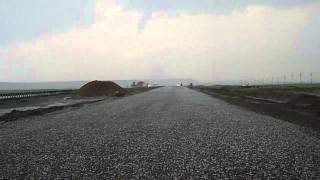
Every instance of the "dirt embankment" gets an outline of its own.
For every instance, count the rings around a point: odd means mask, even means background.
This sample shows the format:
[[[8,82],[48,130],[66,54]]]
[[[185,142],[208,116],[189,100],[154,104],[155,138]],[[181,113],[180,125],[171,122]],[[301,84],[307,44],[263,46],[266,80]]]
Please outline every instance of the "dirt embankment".
[[[14,109],[0,116],[0,124],[3,123],[20,119],[25,117],[42,115],[67,108],[80,107],[84,105],[102,101],[116,99],[123,96],[127,96],[145,92],[160,87],[154,87],[150,88],[146,87],[140,88],[131,88],[125,89],[112,82],[98,81],[94,81],[89,83],[81,88],[78,93],[74,94],[68,94],[68,99],[79,100],[79,103],[73,103],[65,105],[61,105],[47,106],[53,103],[61,102],[65,102],[65,96],[55,96],[37,97],[25,99],[18,99],[6,100],[0,101],[0,110],[7,109]],[[35,108],[23,110],[18,110],[24,107],[31,107],[33,106],[39,106],[39,108]],[[97,98],[91,98],[95,96]],[[24,102],[23,104],[20,102]]]
[[[210,95],[224,100],[228,102],[251,110],[260,113],[272,116],[276,118],[288,121],[297,124],[310,127],[320,128],[320,95],[312,92],[307,89],[303,89],[276,87],[259,87],[247,88],[231,86],[207,87],[201,87],[195,88],[200,91]]]
[[[124,89],[117,84],[111,81],[92,81],[81,87],[79,91],[79,95],[85,97],[94,97],[101,96],[119,95],[124,95],[129,92],[128,91]]]

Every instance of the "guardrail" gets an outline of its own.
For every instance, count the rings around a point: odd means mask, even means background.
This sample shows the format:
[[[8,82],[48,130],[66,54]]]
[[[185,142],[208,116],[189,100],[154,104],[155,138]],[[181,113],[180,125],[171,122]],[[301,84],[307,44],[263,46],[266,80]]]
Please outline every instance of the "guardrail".
[[[0,100],[16,99],[27,98],[35,97],[46,96],[56,95],[63,94],[67,94],[76,92],[76,90],[48,90],[44,91],[29,91],[9,93],[0,93]]]

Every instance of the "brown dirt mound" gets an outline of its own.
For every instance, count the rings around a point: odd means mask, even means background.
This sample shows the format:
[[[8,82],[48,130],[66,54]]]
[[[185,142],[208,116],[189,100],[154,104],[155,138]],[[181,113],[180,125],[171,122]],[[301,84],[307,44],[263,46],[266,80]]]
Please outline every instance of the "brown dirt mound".
[[[106,96],[115,95],[118,93],[124,94],[128,92],[127,91],[115,83],[110,81],[94,81],[90,82],[80,88],[79,93],[80,96],[89,97]]]

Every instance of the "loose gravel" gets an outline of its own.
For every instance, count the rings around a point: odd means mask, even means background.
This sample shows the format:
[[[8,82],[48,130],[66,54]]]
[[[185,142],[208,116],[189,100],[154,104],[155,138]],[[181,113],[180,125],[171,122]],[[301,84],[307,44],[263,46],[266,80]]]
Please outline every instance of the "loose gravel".
[[[282,179],[296,178],[301,179],[320,179],[320,145],[319,132],[242,109],[201,93],[181,87],[167,87],[109,102],[108,101],[87,105],[83,107],[63,110],[40,116],[30,117],[0,125],[0,179],[127,179],[263,179],[267,178]]]

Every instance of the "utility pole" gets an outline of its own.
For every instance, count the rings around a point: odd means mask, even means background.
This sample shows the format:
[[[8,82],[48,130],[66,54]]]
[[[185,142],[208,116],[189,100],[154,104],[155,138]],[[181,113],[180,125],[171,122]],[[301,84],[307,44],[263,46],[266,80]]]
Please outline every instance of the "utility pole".
[[[310,73],[310,83],[313,84],[313,73]]]
[[[291,75],[291,83],[294,84],[294,76],[292,72]]]
[[[286,84],[286,75],[284,75],[284,84]]]
[[[301,71],[299,75],[300,77],[300,85],[302,82],[302,75]]]

